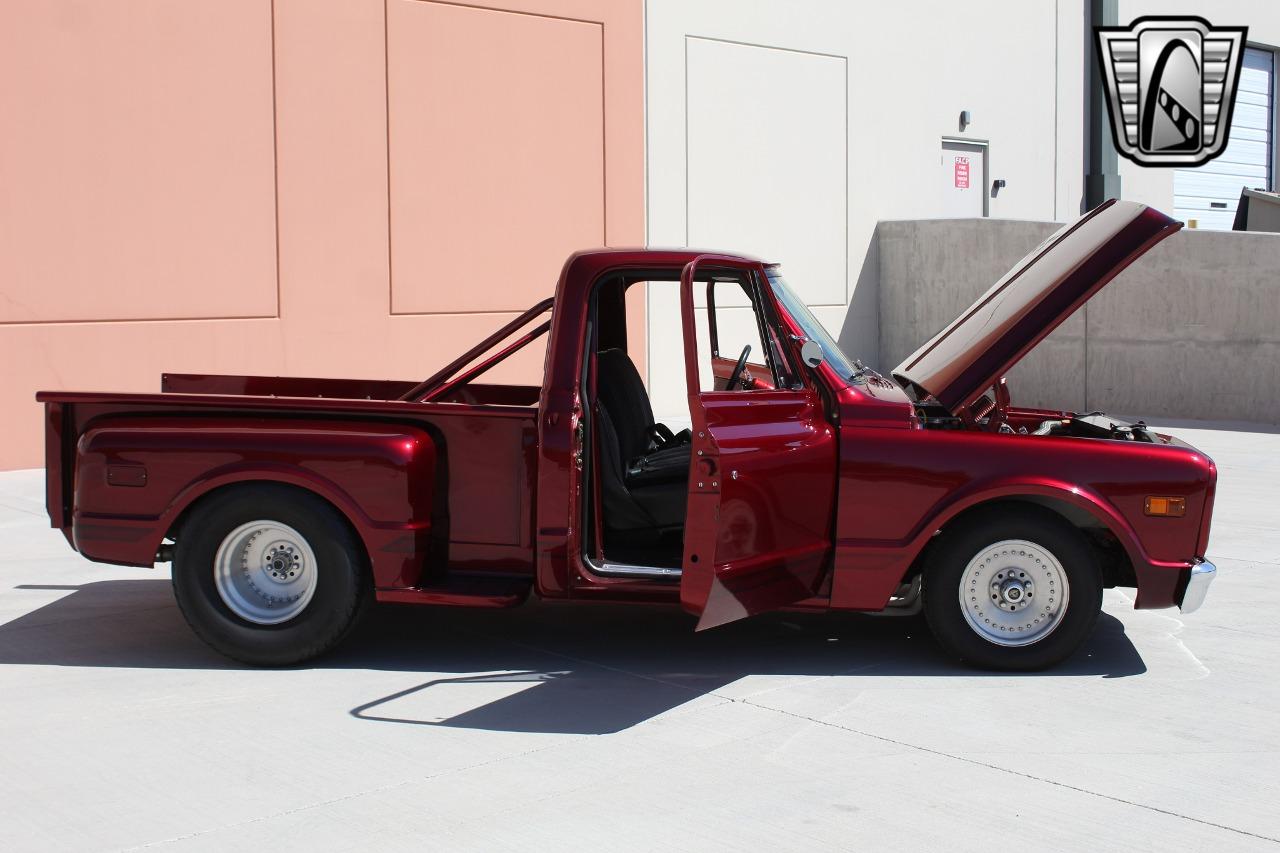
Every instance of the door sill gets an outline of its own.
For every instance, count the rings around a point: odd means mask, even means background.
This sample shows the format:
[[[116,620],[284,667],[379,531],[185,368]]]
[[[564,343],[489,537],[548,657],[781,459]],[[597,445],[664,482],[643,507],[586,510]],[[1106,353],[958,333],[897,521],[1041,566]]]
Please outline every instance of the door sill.
[[[640,579],[679,580],[682,575],[682,569],[675,568],[636,565],[606,560],[599,562],[584,556],[584,561],[593,574],[605,577]]]

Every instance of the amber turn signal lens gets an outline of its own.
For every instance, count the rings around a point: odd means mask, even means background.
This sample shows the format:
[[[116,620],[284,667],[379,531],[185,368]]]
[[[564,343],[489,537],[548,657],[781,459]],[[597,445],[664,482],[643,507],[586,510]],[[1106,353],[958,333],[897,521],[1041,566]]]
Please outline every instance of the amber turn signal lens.
[[[1168,497],[1150,496],[1145,499],[1144,513],[1149,516],[1174,517],[1184,517],[1186,510],[1186,499],[1181,497]]]

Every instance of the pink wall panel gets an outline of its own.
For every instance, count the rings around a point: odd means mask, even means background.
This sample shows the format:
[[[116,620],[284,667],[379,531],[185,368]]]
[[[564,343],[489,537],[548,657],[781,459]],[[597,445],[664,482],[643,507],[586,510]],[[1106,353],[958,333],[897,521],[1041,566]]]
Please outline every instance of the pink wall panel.
[[[31,397],[38,388],[156,390],[162,371],[415,378],[424,376],[552,290],[565,252],[584,244],[635,245],[644,243],[642,3],[638,0],[495,0],[496,11],[411,0],[385,0],[9,0],[0,7],[0,99],[7,125],[0,141],[0,310],[29,310],[41,321],[0,324],[0,469],[40,464],[40,412]],[[388,76],[398,83],[385,47],[395,40],[415,86],[429,87],[433,75],[477,78],[476,100],[491,100],[520,119],[547,139],[468,147],[454,138],[415,154],[405,146],[388,171],[388,127],[397,128],[398,105],[388,114]],[[470,224],[458,225],[428,200],[393,217],[393,203],[413,198],[419,184],[461,174],[454,191],[503,173],[532,237],[493,229],[491,199],[458,209]],[[499,380],[539,381],[543,352],[536,347],[492,375]],[[414,54],[441,48],[440,35],[412,14],[452,24],[449,64],[424,66]],[[529,199],[547,188],[544,165],[580,195],[550,197],[531,223]],[[45,55],[66,66],[89,57],[105,69],[72,85],[66,69],[41,69]],[[423,253],[393,256],[392,229],[414,222]],[[400,98],[407,136],[425,133],[410,92]],[[457,113],[483,128],[492,119],[454,90]],[[524,74],[540,79],[513,105],[503,89]],[[496,275],[459,277],[477,250]],[[590,105],[564,102],[563,86],[593,92]],[[39,288],[22,284],[37,268]],[[106,224],[110,239],[85,225]],[[399,311],[392,313],[392,269]],[[79,179],[58,177],[64,163]]]
[[[604,243],[605,195],[602,25],[598,22],[454,5],[426,0],[390,0],[388,7],[388,74],[392,304],[395,313],[523,309],[529,304],[529,275],[558,270],[569,251]],[[518,268],[492,262],[495,245],[523,260]]]
[[[276,271],[271,14],[270,0],[80,0],[7,0],[0,8],[0,112],[4,119],[0,142],[0,323],[121,319],[256,317],[276,315]]]

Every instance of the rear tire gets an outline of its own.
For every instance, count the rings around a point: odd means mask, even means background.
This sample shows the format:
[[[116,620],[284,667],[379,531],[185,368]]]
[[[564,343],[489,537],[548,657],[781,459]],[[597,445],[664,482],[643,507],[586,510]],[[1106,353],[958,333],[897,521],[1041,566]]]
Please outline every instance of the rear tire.
[[[203,641],[227,657],[256,666],[284,666],[315,658],[337,645],[351,630],[368,605],[372,593],[365,553],[345,518],[328,503],[308,492],[272,484],[236,487],[213,495],[195,507],[178,534],[172,569],[174,595],[186,621]]]
[[[1102,577],[1095,555],[1083,535],[1054,512],[1033,505],[996,506],[942,533],[926,568],[923,592],[925,616],[935,637],[948,652],[976,667],[1001,670],[1038,670],[1058,664],[1078,650],[1094,628],[1101,607]]]

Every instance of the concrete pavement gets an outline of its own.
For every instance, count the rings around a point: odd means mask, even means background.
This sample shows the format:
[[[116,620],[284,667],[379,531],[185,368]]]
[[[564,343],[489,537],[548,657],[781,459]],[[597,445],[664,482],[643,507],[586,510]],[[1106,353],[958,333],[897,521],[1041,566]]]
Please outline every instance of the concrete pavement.
[[[45,520],[40,471],[0,473],[0,850],[656,849],[1241,850],[1280,849],[1280,523],[1274,495],[1280,483],[1280,434],[1181,427],[1174,431],[1216,458],[1221,480],[1211,550],[1221,573],[1200,613],[1133,611],[1128,591],[1108,591],[1099,628],[1081,655],[1054,671],[1035,675],[992,675],[960,668],[941,655],[919,620],[773,614],[695,636],[688,618],[673,609],[534,605],[508,612],[382,607],[340,651],[311,667],[285,671],[250,670],[221,659],[190,634],[173,603],[166,572],[96,566],[77,557]]]

